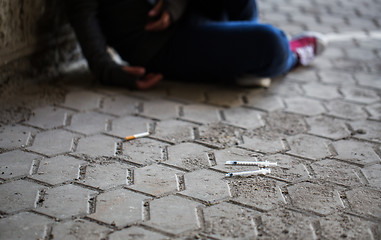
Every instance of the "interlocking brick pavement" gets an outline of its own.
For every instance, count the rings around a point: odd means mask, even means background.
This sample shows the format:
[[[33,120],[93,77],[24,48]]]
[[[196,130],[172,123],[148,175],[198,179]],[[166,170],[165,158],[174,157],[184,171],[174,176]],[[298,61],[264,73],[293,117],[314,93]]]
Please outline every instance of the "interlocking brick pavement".
[[[277,25],[291,36],[303,30],[322,31],[331,40],[326,52],[309,67],[296,69],[284,77],[274,79],[268,88],[242,88],[215,84],[187,83],[164,81],[155,89],[143,92],[101,87],[90,83],[80,84],[64,80],[57,85],[68,91],[64,101],[56,105],[48,104],[31,109],[30,117],[22,121],[0,126],[0,239],[243,239],[381,239],[381,78],[381,35],[380,0],[259,0],[260,20]],[[226,166],[225,160],[278,162],[271,173],[265,176],[226,178],[226,172],[258,170],[258,166]],[[150,137],[128,141],[123,137],[150,130]]]

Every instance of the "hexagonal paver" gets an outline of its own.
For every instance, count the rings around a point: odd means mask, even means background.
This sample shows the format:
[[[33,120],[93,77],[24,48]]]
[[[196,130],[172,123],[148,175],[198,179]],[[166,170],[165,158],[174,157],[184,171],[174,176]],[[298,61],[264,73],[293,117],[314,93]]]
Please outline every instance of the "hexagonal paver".
[[[133,169],[133,183],[129,184],[128,188],[136,190],[140,192],[148,193],[148,194],[156,196],[160,196],[167,193],[174,192],[177,190],[177,183],[176,174],[182,174],[182,172],[178,170],[171,169],[171,168],[159,165],[153,165],[145,167]]]
[[[83,154],[93,158],[97,157],[108,156],[115,156],[116,152],[117,143],[117,139],[102,135],[97,135],[89,137],[83,138],[79,140],[77,148],[74,154]]]
[[[206,93],[208,87],[207,85],[203,85],[199,83],[183,82],[180,83],[176,82],[171,82],[171,84],[169,84],[168,94],[171,99],[175,99],[184,102],[203,102],[205,99],[205,91]]]
[[[195,198],[200,199],[209,203],[213,203],[230,197],[230,194],[227,182],[224,178],[224,174],[204,169],[190,173],[184,174],[185,182],[185,190],[180,193]]]
[[[222,89],[218,89],[214,88],[216,89],[210,90],[206,93],[207,97],[207,102],[214,105],[226,107],[234,107],[239,106],[243,104],[242,97],[242,93],[239,91],[233,89],[233,90],[226,89],[220,88]]]
[[[92,195],[96,194],[97,192],[90,190],[74,185],[73,184],[60,186],[55,188],[47,189],[42,199],[40,199],[41,206],[37,207],[36,211],[58,218],[69,218],[73,216],[87,214],[89,210],[89,201]]]
[[[375,164],[377,165],[372,165],[364,168],[361,170],[365,176],[371,186],[379,188],[381,188],[381,164]]]
[[[317,137],[309,135],[302,134],[297,136],[289,137],[287,139],[291,150],[287,152],[293,155],[308,158],[314,160],[321,159],[332,155],[328,147],[330,143],[330,141]]]
[[[225,119],[223,120],[228,124],[230,124],[239,127],[247,129],[253,129],[261,127],[265,124],[263,120],[262,121],[261,113],[257,111],[246,108],[229,108],[231,109],[223,110],[223,111]]]
[[[257,230],[254,221],[254,220],[260,213],[256,211],[252,210],[228,203],[223,202],[219,204],[203,209],[205,224],[203,232],[208,235],[219,239],[253,239],[258,236],[256,235]]]
[[[140,114],[143,116],[149,117],[155,119],[162,120],[173,119],[178,117],[179,115],[179,108],[180,104],[165,100],[157,99],[154,101],[144,102],[143,110]]]
[[[123,226],[143,220],[142,210],[143,204],[145,200],[149,199],[147,196],[126,190],[127,189],[121,189],[101,194],[97,197],[96,212],[88,216],[91,218],[99,221],[118,226]]]
[[[74,134],[63,130],[52,130],[37,134],[34,141],[32,146],[27,148],[28,149],[48,156],[52,156],[60,154],[67,153],[71,151],[73,146],[73,140],[78,136]]]
[[[271,95],[263,93],[262,94],[258,94],[254,92],[251,94],[246,95],[246,99],[247,101],[246,106],[258,109],[265,111],[270,112],[283,109],[284,108],[284,104],[281,99],[275,95]]]
[[[107,120],[111,117],[95,112],[85,112],[87,113],[82,113],[74,114],[72,117],[70,126],[67,126],[66,128],[73,131],[88,135],[96,133],[105,131]]]
[[[122,152],[122,156],[127,158],[130,161],[138,164],[145,165],[149,165],[162,160],[163,151],[168,144],[163,143],[158,141],[145,138],[147,139],[136,139],[132,141],[123,142]]]
[[[214,154],[215,161],[216,165],[210,168],[215,169],[226,173],[231,172],[238,172],[247,170],[248,166],[241,166],[225,165],[226,161],[256,161],[257,159],[257,154],[254,153],[243,149],[237,148],[226,148],[228,149],[218,150],[213,152]],[[257,170],[258,168],[254,166],[251,166],[250,169],[253,170]]]
[[[36,131],[31,128],[18,125],[6,125],[4,126],[0,126],[0,149],[12,149],[26,146],[27,142],[31,135],[35,133]]]
[[[183,116],[181,116],[181,119],[187,120],[192,122],[201,123],[208,124],[206,123],[216,122],[220,121],[220,115],[219,113],[220,109],[216,107],[212,106],[205,105],[199,104],[194,104],[192,105],[187,105],[182,108],[183,110]]]
[[[199,203],[180,197],[176,196],[169,196],[162,198],[153,200],[150,204],[150,220],[144,224],[146,224],[155,228],[158,228],[163,231],[178,234],[185,231],[199,228],[199,227],[196,215],[196,207],[200,205]]]
[[[269,114],[266,119],[267,125],[272,132],[274,132],[278,133],[277,136],[280,136],[281,134],[290,135],[296,135],[300,133],[303,133],[307,131],[307,126],[303,117],[299,115],[295,114],[288,113],[282,112],[276,112],[278,111],[270,113]]]
[[[381,103],[375,103],[377,104],[370,105],[366,107],[366,109],[370,114],[371,115],[370,118],[373,119],[377,120],[381,120]]]
[[[25,122],[26,124],[44,129],[50,129],[54,128],[63,127],[66,123],[66,122],[68,115],[72,114],[74,112],[69,110],[56,107],[55,107],[47,106],[49,107],[44,107],[36,109],[33,110],[32,115],[29,120]]]
[[[122,118],[116,119],[112,121],[112,125],[111,130],[107,132],[108,134],[122,138],[125,138],[126,136],[130,136],[135,134],[149,131],[149,124],[153,121],[143,118],[131,116],[127,116]]]
[[[345,121],[328,117],[324,116],[314,116],[316,117],[311,117],[306,119],[307,122],[310,127],[309,133],[316,135],[333,139],[337,139],[344,138],[350,136],[351,133],[348,129],[345,124]]]
[[[0,178],[7,179],[18,177],[30,174],[33,162],[41,158],[37,155],[31,153],[23,152],[19,150],[14,150],[16,151],[8,152],[0,154]]]
[[[333,145],[338,154],[335,158],[352,162],[359,164],[364,165],[372,163],[379,163],[381,159],[380,158],[375,152],[373,148],[374,146],[371,144],[365,142],[361,142],[353,140],[342,140],[337,142],[333,143]]]
[[[43,189],[43,186],[30,182],[22,180],[12,181],[14,182],[5,183],[0,185],[0,211],[4,212],[9,213],[16,211],[27,209],[32,209],[35,207],[36,197],[40,189]]]
[[[75,91],[68,93],[65,98],[65,102],[61,105],[63,106],[81,111],[94,109],[99,108],[103,96],[99,94],[87,91]]]
[[[325,215],[329,214],[340,209],[344,208],[343,202],[340,198],[339,194],[332,186],[326,185],[320,185],[312,183],[307,182],[303,182],[287,187],[293,205],[304,210],[312,211],[318,214]]]
[[[380,100],[380,99],[376,91],[370,89],[360,88],[356,86],[347,86],[341,88],[341,91],[344,95],[347,100],[355,102],[362,103],[366,104],[373,103]]]
[[[114,96],[110,97],[104,99],[101,110],[102,112],[115,115],[118,116],[123,116],[129,114],[134,114],[138,112],[138,108],[139,100],[137,99],[126,96],[116,95],[118,96]]]
[[[126,229],[124,229],[120,231],[113,232],[113,233],[109,235],[109,239],[112,240],[123,240],[127,239],[136,240],[150,240],[154,239],[161,240],[167,239],[167,237],[163,235],[156,232],[146,230],[142,228],[134,226],[133,226]]]
[[[341,101],[336,100],[326,103],[326,105],[329,111],[328,114],[334,116],[342,118],[351,119],[355,120],[358,119],[362,119],[367,118],[367,115],[363,109],[361,105],[359,105],[352,103]]]
[[[168,147],[168,160],[164,163],[178,167],[189,170],[194,170],[202,168],[207,168],[210,166],[208,157],[208,153],[210,149],[198,144],[190,143],[184,143]]]
[[[315,82],[319,79],[315,70],[313,68],[312,70],[308,69],[296,69],[296,70],[290,73],[291,74],[286,77],[292,81],[303,82]]]
[[[280,189],[281,183],[274,180],[269,179],[261,177],[254,177],[252,178],[242,178],[232,179],[229,183],[231,194],[234,201],[243,204],[267,211],[276,207],[280,205],[286,204],[285,199]]]
[[[314,239],[315,232],[314,234],[310,224],[316,220],[313,217],[306,215],[293,211],[286,209],[278,209],[268,212],[261,214],[261,224],[259,227],[261,235],[270,239]]]
[[[381,201],[381,192],[379,191],[363,187],[362,188],[358,188],[350,190],[346,192],[347,199],[351,208],[351,210],[355,212],[356,213],[368,216],[372,216],[377,218],[381,218],[381,207],[380,209]]]
[[[340,162],[333,160],[324,160],[311,164],[312,169],[313,169],[317,176],[316,177],[323,180],[331,182],[349,186],[353,186],[361,184],[360,178],[358,176],[359,168],[352,165]]]
[[[299,84],[295,83],[279,81],[279,82],[274,81],[272,84],[270,90],[269,88],[269,92],[278,95],[283,96],[287,96],[294,97],[295,95],[299,95],[303,93],[303,91],[300,86]]]
[[[324,85],[317,83],[309,83],[302,86],[305,91],[307,96],[324,100],[329,99],[329,100],[334,99],[342,97],[341,96],[338,91],[337,87],[335,87],[328,85]]]
[[[370,230],[375,227],[376,224],[357,217],[351,215],[341,214],[333,214],[335,215],[330,215],[320,219],[321,234],[322,238],[327,239],[374,239],[373,235]]]
[[[174,120],[168,120],[166,121],[158,122],[153,137],[166,141],[173,143],[179,143],[185,141],[192,140],[193,138],[193,129],[196,125],[180,121]]]
[[[238,146],[248,149],[264,153],[273,153],[280,152],[288,150],[287,144],[285,144],[282,138],[277,137],[271,138],[273,137],[259,136],[250,137],[243,136],[244,145],[243,143]]]
[[[359,72],[354,74],[355,77],[359,83],[360,85],[369,87],[374,88],[381,89],[381,83],[379,74],[372,74]]]
[[[81,219],[76,219],[76,220],[58,224],[54,225],[51,233],[54,239],[66,239],[70,240],[83,239],[96,240],[105,238],[107,233],[107,232],[111,231],[107,227],[91,222],[86,221]]]
[[[286,107],[287,105],[286,111],[304,115],[311,116],[320,114],[326,111],[319,101],[301,97],[295,97],[293,98],[287,98],[285,99]]]
[[[92,164],[87,166],[85,176],[78,182],[97,188],[106,189],[121,185],[127,184],[127,171],[128,165],[117,162],[111,161],[105,161],[100,164]]]
[[[322,81],[326,83],[339,84],[348,84],[355,83],[355,82],[351,74],[343,71],[330,71],[324,70],[326,71],[321,71],[320,70],[319,75]]]
[[[45,239],[47,225],[53,221],[46,217],[36,214],[27,212],[23,212],[15,215],[10,216],[6,218],[0,219],[0,233],[1,231],[0,238],[1,240],[18,239]]]
[[[376,142],[381,143],[381,126],[380,122],[372,121],[356,121],[354,122],[349,122],[349,124],[352,128],[354,132],[353,133],[355,138],[367,140]]]
[[[235,146],[241,143],[242,141],[239,135],[243,131],[235,127],[226,125],[221,123],[216,124],[212,124],[204,125],[199,128],[199,135],[196,140],[196,141],[218,148],[222,148],[226,147]]]
[[[65,182],[66,181],[78,179],[79,176],[80,166],[83,166],[87,164],[85,161],[81,161],[76,159],[72,157],[62,156],[58,156],[53,158],[40,160],[38,169],[34,175],[30,176],[34,179],[54,185]]]

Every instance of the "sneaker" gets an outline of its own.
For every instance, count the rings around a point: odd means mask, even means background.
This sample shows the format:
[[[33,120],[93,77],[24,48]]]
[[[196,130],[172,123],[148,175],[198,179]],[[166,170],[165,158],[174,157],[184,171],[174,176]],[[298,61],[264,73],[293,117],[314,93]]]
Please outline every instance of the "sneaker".
[[[294,37],[290,40],[290,47],[292,51],[293,52],[298,56],[299,62],[300,64],[304,66],[309,64],[313,61],[315,57],[321,54],[325,49],[328,43],[323,34],[322,34],[315,32],[304,32]]]
[[[261,87],[266,88],[270,87],[271,83],[271,79],[270,78],[251,76],[253,75],[244,75],[246,76],[241,76],[241,77],[235,80],[236,85],[243,87]]]

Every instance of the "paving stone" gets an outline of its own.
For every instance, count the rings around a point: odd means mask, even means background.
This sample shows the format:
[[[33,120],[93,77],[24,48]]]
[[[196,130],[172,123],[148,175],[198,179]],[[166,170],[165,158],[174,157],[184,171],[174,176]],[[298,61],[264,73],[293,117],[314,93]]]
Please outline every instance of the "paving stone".
[[[97,188],[103,189],[107,189],[121,185],[125,185],[127,181],[126,176],[127,178],[127,168],[130,167],[126,164],[122,164],[118,162],[110,161],[105,161],[100,164],[92,164],[87,166],[86,169],[85,177],[78,182]]]
[[[139,113],[143,116],[149,117],[154,119],[163,120],[174,119],[178,117],[179,117],[179,108],[180,104],[166,100],[158,99],[157,100],[148,102],[144,102],[143,112]]]
[[[31,177],[32,178],[44,182],[54,185],[68,181],[77,179],[79,178],[80,166],[85,166],[87,162],[78,160],[72,157],[62,156],[58,156],[51,159],[46,158],[40,161],[38,169]]]
[[[103,239],[107,236],[105,235],[111,230],[106,227],[95,223],[86,221],[81,219],[76,219],[76,220],[58,224],[53,225],[52,236],[56,239],[65,239],[70,240],[85,239],[94,240]]]
[[[244,105],[250,107],[269,112],[274,112],[272,111],[280,110],[284,108],[284,104],[282,100],[278,97],[275,95],[271,95],[264,92],[260,93],[256,92],[252,92],[251,94],[247,94],[246,97],[247,103]]]
[[[242,130],[237,128],[233,126],[226,125],[222,123],[212,124],[204,125],[199,128],[199,136],[196,140],[199,142],[219,148],[223,148],[227,147],[236,146],[242,142],[240,135]]]
[[[234,201],[239,203],[257,208],[266,211],[273,209],[281,205],[286,204],[285,199],[280,189],[281,183],[274,180],[269,179],[261,177],[254,177],[250,178],[242,178],[232,179],[229,183],[231,194]]]
[[[223,202],[219,204],[203,209],[205,224],[203,232],[209,236],[214,237],[220,239],[253,239],[258,236],[256,235],[257,230],[254,221],[254,220],[260,213],[256,211],[252,210],[228,203]]]
[[[186,173],[184,176],[185,182],[185,190],[180,193],[197,199],[200,199],[209,203],[214,203],[230,197],[230,194],[227,182],[224,178],[224,174],[204,169],[190,173]]]
[[[365,176],[371,186],[378,188],[381,188],[381,164],[376,164],[364,168],[361,170]]]
[[[135,134],[149,131],[149,124],[153,121],[143,118],[131,116],[127,116],[122,118],[116,119],[112,121],[112,126],[111,131],[106,132],[108,133],[108,134],[122,138],[125,138],[126,136],[130,136]]]
[[[311,211],[321,215],[327,215],[344,208],[342,201],[339,194],[332,186],[324,185],[320,185],[312,183],[307,182],[303,182],[287,187],[291,200],[291,201],[294,206],[304,210]]]
[[[366,107],[366,109],[370,114],[370,118],[373,119],[377,120],[381,120],[381,103],[375,103],[377,104],[370,105]]]
[[[152,165],[141,168],[137,168],[133,169],[133,183],[129,184],[128,188],[132,189],[149,194],[155,196],[161,196],[168,193],[175,192],[177,189],[177,183],[176,174],[183,174],[183,172],[160,165]]]
[[[192,143],[182,143],[177,145],[168,147],[168,160],[164,163],[175,166],[192,171],[197,169],[204,168],[208,168],[210,165],[208,157],[208,153],[212,150],[208,148],[198,144]]]
[[[43,154],[48,156],[52,156],[70,152],[73,146],[73,140],[78,136],[74,134],[63,130],[51,130],[37,134],[35,138],[32,146],[26,149]]]
[[[168,120],[166,121],[158,122],[156,126],[155,132],[153,135],[153,137],[166,141],[173,143],[178,143],[191,140],[193,139],[193,129],[195,126],[194,124],[186,123],[181,121],[173,120]]]
[[[29,209],[33,209],[35,206],[36,197],[39,190],[44,188],[44,187],[35,183],[30,182],[22,180],[19,180],[11,182],[5,183],[0,185],[0,193],[1,191],[0,200],[0,211],[7,213],[9,213],[21,210]]]
[[[323,100],[329,100],[336,99],[341,97],[340,93],[338,91],[337,87],[332,86],[328,85],[324,85],[317,83],[309,83],[302,86],[305,91],[307,96],[320,99]]]
[[[146,224],[152,227],[161,229],[161,230],[175,234],[177,234],[194,229],[198,229],[199,227],[196,215],[196,207],[200,205],[199,203],[195,202],[176,196],[169,196],[162,198],[153,200],[150,204],[150,220],[144,224]]]
[[[66,96],[65,101],[62,105],[62,106],[74,109],[81,111],[90,110],[94,109],[99,108],[101,101],[103,97],[102,95],[92,92],[88,91],[71,91],[73,92],[69,92]]]
[[[97,192],[90,190],[74,185],[73,184],[60,186],[55,188],[47,189],[43,200],[40,200],[41,206],[37,207],[36,211],[61,219],[68,218],[78,215],[83,215],[88,213],[89,209],[89,201],[92,195],[95,195]]]
[[[271,87],[269,90],[269,92],[273,94],[277,94],[279,96],[292,97],[303,94],[303,90],[302,89],[298,83],[284,82],[279,82],[281,81],[272,83]]]
[[[355,83],[355,80],[354,80],[352,75],[349,73],[342,71],[331,71],[323,70],[325,71],[321,71],[318,73],[322,82],[326,83],[342,85],[353,84]]]
[[[31,135],[36,133],[36,131],[31,128],[18,125],[3,125],[5,126],[0,126],[0,149],[3,149],[8,150],[26,146],[27,142]]]
[[[343,101],[339,101],[335,100],[327,103],[325,104],[329,111],[328,114],[334,116],[342,118],[350,119],[354,120],[367,118],[367,115],[363,109],[361,105],[359,105]]]
[[[130,114],[134,114],[138,113],[138,108],[139,100],[134,98],[133,98],[126,96],[118,95],[116,96],[108,97],[104,99],[102,106],[103,107],[99,110],[101,111],[108,114],[112,114],[118,116],[122,116]]]
[[[181,119],[187,120],[192,122],[208,124],[207,123],[215,122],[219,122],[220,121],[220,117],[219,113],[220,109],[216,107],[212,106],[205,105],[199,104],[194,104],[190,105],[183,106],[183,110],[184,116],[181,116]]]
[[[29,120],[25,122],[26,124],[44,129],[49,129],[62,127],[65,125],[67,117],[73,113],[73,111],[56,107],[48,106],[47,107],[43,107],[39,108],[33,110],[32,114]]]
[[[209,86],[198,84],[186,83],[184,82],[176,84],[175,82],[171,82],[171,84],[169,87],[169,97],[175,99],[182,101],[191,102],[201,102],[205,101],[205,92],[207,91],[208,87]]]
[[[258,154],[243,149],[237,148],[226,148],[228,149],[218,150],[213,152],[216,163],[216,165],[210,168],[225,172],[226,173],[231,172],[235,172],[246,171],[248,167],[246,166],[239,166],[225,165],[226,161],[255,161]],[[257,170],[258,168],[254,166],[250,167],[251,170]]]
[[[127,189],[120,189],[100,194],[97,198],[96,212],[88,216],[91,218],[105,223],[106,223],[120,227],[126,226],[126,225],[138,222],[143,220],[143,209],[142,209],[144,201],[150,199],[147,196],[126,190]]]
[[[331,142],[325,139],[313,136],[304,134],[303,134],[287,138],[291,150],[287,152],[295,156],[304,157],[312,160],[316,160],[331,156],[332,156],[332,154],[329,149],[328,147],[330,143]]]
[[[372,121],[354,121],[350,122],[349,123],[349,124],[352,128],[354,132],[353,133],[355,138],[367,140],[376,142],[381,143],[381,126],[380,122]]]
[[[246,108],[229,108],[231,109],[223,110],[223,111],[225,119],[223,120],[228,124],[230,124],[239,127],[247,129],[253,129],[261,127],[265,125],[260,112]]]
[[[351,133],[348,129],[346,125],[345,121],[320,115],[318,116],[317,116],[306,118],[306,121],[310,128],[308,132],[312,134],[336,140],[348,137]]]
[[[0,154],[0,178],[4,179],[8,179],[20,177],[25,175],[29,175],[34,161],[40,159],[41,157],[37,155],[30,153],[23,152],[19,150],[14,150],[16,151],[8,152]]]
[[[107,122],[110,117],[96,112],[85,112],[87,113],[82,113],[74,114],[72,117],[70,126],[66,127],[67,129],[80,133],[87,135],[93,134],[105,131]]]
[[[334,157],[339,159],[344,160],[358,164],[363,165],[374,163],[378,163],[380,162],[380,158],[375,152],[373,148],[374,146],[371,144],[365,142],[361,142],[353,140],[341,140],[332,144],[337,152],[337,156]]]
[[[372,51],[368,50],[368,51],[364,49],[352,48],[354,49],[346,49],[347,54],[349,59],[354,59],[362,61],[373,61],[377,60],[377,55]]]
[[[274,153],[283,151],[287,150],[287,146],[284,143],[282,139],[277,137],[273,138],[272,137],[260,136],[249,137],[243,136],[243,140],[244,144],[241,144],[238,146],[248,149],[264,153]]]
[[[373,103],[380,100],[380,99],[376,91],[369,89],[364,88],[360,88],[356,86],[348,86],[344,87],[341,87],[340,90],[343,94],[345,98],[349,101],[360,103],[367,104]]]
[[[286,97],[285,102],[287,106],[286,111],[304,115],[311,116],[320,114],[325,112],[325,108],[321,105],[319,101],[301,97],[296,97],[294,98],[287,98]]]
[[[53,221],[46,217],[32,213],[24,212],[1,219],[0,220],[0,233],[1,231],[0,238],[1,240],[18,239],[44,239],[45,237],[47,225]]]
[[[242,92],[232,89],[233,90],[225,89],[215,89],[207,92],[206,91],[207,99],[207,103],[219,106],[226,107],[235,107],[243,105],[242,96]]]
[[[110,156],[115,156],[116,153],[117,139],[110,137],[102,135],[96,135],[94,136],[86,137],[79,140],[77,148],[74,154],[79,155],[83,155],[83,154],[92,158],[107,156],[112,157]]]
[[[299,115],[290,113],[280,112],[271,112],[266,118],[267,126],[272,132],[276,133],[278,133],[274,135],[278,137],[285,135],[296,135],[302,133],[307,132],[307,126],[305,121],[303,117]],[[270,130],[266,129],[265,128],[265,132],[261,132],[258,134],[263,135]]]
[[[356,79],[361,86],[364,86],[369,87],[375,89],[381,90],[381,79],[379,75],[380,74],[372,74],[360,72],[354,74],[355,79]]]
[[[375,228],[375,224],[366,220],[358,218],[354,216],[343,214],[334,214],[320,219],[321,235],[322,239],[374,239],[374,237],[371,233],[371,229]]]
[[[309,172],[306,167],[307,163],[297,158],[288,155],[278,154],[273,155],[267,155],[258,159],[262,161],[276,162],[278,166],[271,169],[271,176],[280,180],[290,182],[295,182],[303,180],[307,180],[310,179]]]
[[[381,210],[380,206],[381,202],[381,192],[379,191],[363,187],[362,188],[358,188],[350,190],[346,192],[347,199],[349,203],[351,210],[358,214],[375,217],[377,218],[381,218]]]
[[[136,140],[123,142],[123,146],[121,155],[126,158],[130,161],[138,164],[145,165],[150,165],[154,163],[162,160],[163,151],[168,144],[163,143],[155,140],[149,139],[134,139]]]
[[[261,224],[262,225],[258,226],[260,236],[265,239],[313,239],[315,234],[310,226],[312,222],[316,221],[314,218],[297,212],[286,209],[277,209],[261,214]]]
[[[312,169],[313,169],[317,176],[316,177],[324,181],[328,181],[339,184],[349,186],[354,186],[362,184],[358,176],[359,168],[352,165],[340,162],[333,160],[324,160],[311,164]]]
[[[155,239],[158,240],[162,240],[167,239],[167,237],[161,234],[154,232],[146,230],[142,228],[135,226],[133,226],[126,229],[120,230],[122,231],[113,232],[113,233],[109,235],[109,240],[123,240],[127,239],[134,240],[151,240]]]
[[[319,79],[315,70],[313,68],[312,70],[308,69],[297,69],[297,70],[292,72],[288,75],[287,76],[288,79],[292,81],[311,83],[312,82],[317,82]]]

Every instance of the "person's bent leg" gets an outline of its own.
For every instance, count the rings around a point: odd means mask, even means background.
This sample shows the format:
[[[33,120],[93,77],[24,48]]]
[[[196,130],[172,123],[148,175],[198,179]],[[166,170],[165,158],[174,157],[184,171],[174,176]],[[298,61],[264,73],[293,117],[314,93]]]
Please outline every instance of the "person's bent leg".
[[[225,0],[225,10],[227,13],[228,20],[233,21],[258,21],[258,12],[256,0]]]

